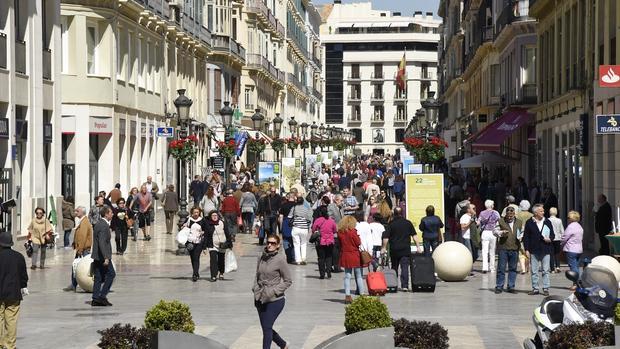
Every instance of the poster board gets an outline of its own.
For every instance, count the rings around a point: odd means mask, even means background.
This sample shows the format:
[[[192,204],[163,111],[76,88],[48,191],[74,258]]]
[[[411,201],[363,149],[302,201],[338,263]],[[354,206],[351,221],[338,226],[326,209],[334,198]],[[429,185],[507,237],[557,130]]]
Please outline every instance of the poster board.
[[[282,187],[285,192],[289,192],[292,186],[299,180],[301,184],[301,172],[302,162],[300,158],[282,158],[282,177],[281,175],[282,182]]]
[[[412,172],[413,168],[412,165],[415,165],[415,161],[413,156],[402,156],[403,174],[405,174],[414,173]]]
[[[329,167],[331,167],[332,163],[332,155],[334,155],[330,152],[322,152],[321,155],[322,164],[326,165]]]
[[[281,166],[280,162],[266,161],[268,162],[259,162],[258,171],[258,183],[262,185],[263,184],[271,184],[275,185],[278,190],[281,186]]]
[[[426,214],[426,206],[433,205],[435,209],[435,215],[439,217],[445,225],[444,181],[444,174],[427,173],[425,174],[407,174],[405,177],[406,218],[412,222],[418,234],[422,234],[418,230],[420,221]],[[418,237],[421,241],[421,236]]]

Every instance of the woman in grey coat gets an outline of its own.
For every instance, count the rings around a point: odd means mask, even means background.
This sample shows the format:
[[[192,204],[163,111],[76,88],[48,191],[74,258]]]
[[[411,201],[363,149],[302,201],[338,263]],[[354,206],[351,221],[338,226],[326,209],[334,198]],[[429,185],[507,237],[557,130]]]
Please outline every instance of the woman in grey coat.
[[[239,204],[241,208],[243,222],[244,232],[250,234],[252,231],[254,221],[254,217],[258,204],[256,197],[252,191],[252,185],[246,182],[243,186],[241,190],[243,193],[240,200]]]
[[[266,240],[266,246],[264,252],[258,260],[256,277],[255,278],[253,289],[255,305],[258,312],[263,334],[263,349],[270,349],[273,341],[280,348],[288,348],[287,344],[273,328],[274,323],[284,308],[285,303],[284,292],[291,286],[292,282],[291,276],[284,253],[280,253],[280,237],[277,235],[269,235]]]

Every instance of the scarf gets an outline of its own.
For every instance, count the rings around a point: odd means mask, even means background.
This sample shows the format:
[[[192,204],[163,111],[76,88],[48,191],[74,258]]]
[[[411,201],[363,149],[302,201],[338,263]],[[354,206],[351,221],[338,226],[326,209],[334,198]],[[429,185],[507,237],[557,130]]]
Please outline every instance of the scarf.
[[[272,258],[276,256],[278,254],[278,250],[272,251],[274,252],[270,252],[266,249],[268,248],[266,246],[265,248],[262,255],[261,256],[261,260],[263,261],[267,261]]]

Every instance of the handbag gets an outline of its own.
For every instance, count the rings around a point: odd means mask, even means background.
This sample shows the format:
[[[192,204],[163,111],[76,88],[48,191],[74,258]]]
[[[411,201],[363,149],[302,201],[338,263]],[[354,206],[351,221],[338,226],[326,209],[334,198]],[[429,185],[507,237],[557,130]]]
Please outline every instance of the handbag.
[[[26,253],[28,257],[32,257],[33,253],[33,248],[32,241],[30,240],[28,240],[24,245],[26,252]]]
[[[321,234],[320,230],[323,224],[325,224],[326,219],[324,222],[319,226],[317,230],[313,231],[309,239],[310,244],[311,243],[315,243],[320,241]]]
[[[190,242],[186,242],[185,247],[188,251],[192,251],[195,247],[194,243]]]
[[[369,265],[373,259],[371,254],[367,251],[363,250],[360,252],[361,264],[364,266]]]

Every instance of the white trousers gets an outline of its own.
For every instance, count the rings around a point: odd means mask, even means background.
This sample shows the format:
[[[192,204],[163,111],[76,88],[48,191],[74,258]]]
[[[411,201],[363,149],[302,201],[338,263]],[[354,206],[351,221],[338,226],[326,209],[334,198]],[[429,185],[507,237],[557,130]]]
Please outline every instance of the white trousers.
[[[306,260],[306,255],[308,240],[308,229],[304,229],[293,227],[291,232],[292,234],[293,244],[294,248],[295,262],[299,263]]]
[[[482,269],[484,271],[488,271],[495,272],[495,255],[497,238],[492,231],[484,230],[481,235],[482,253],[482,262],[483,260]]]

